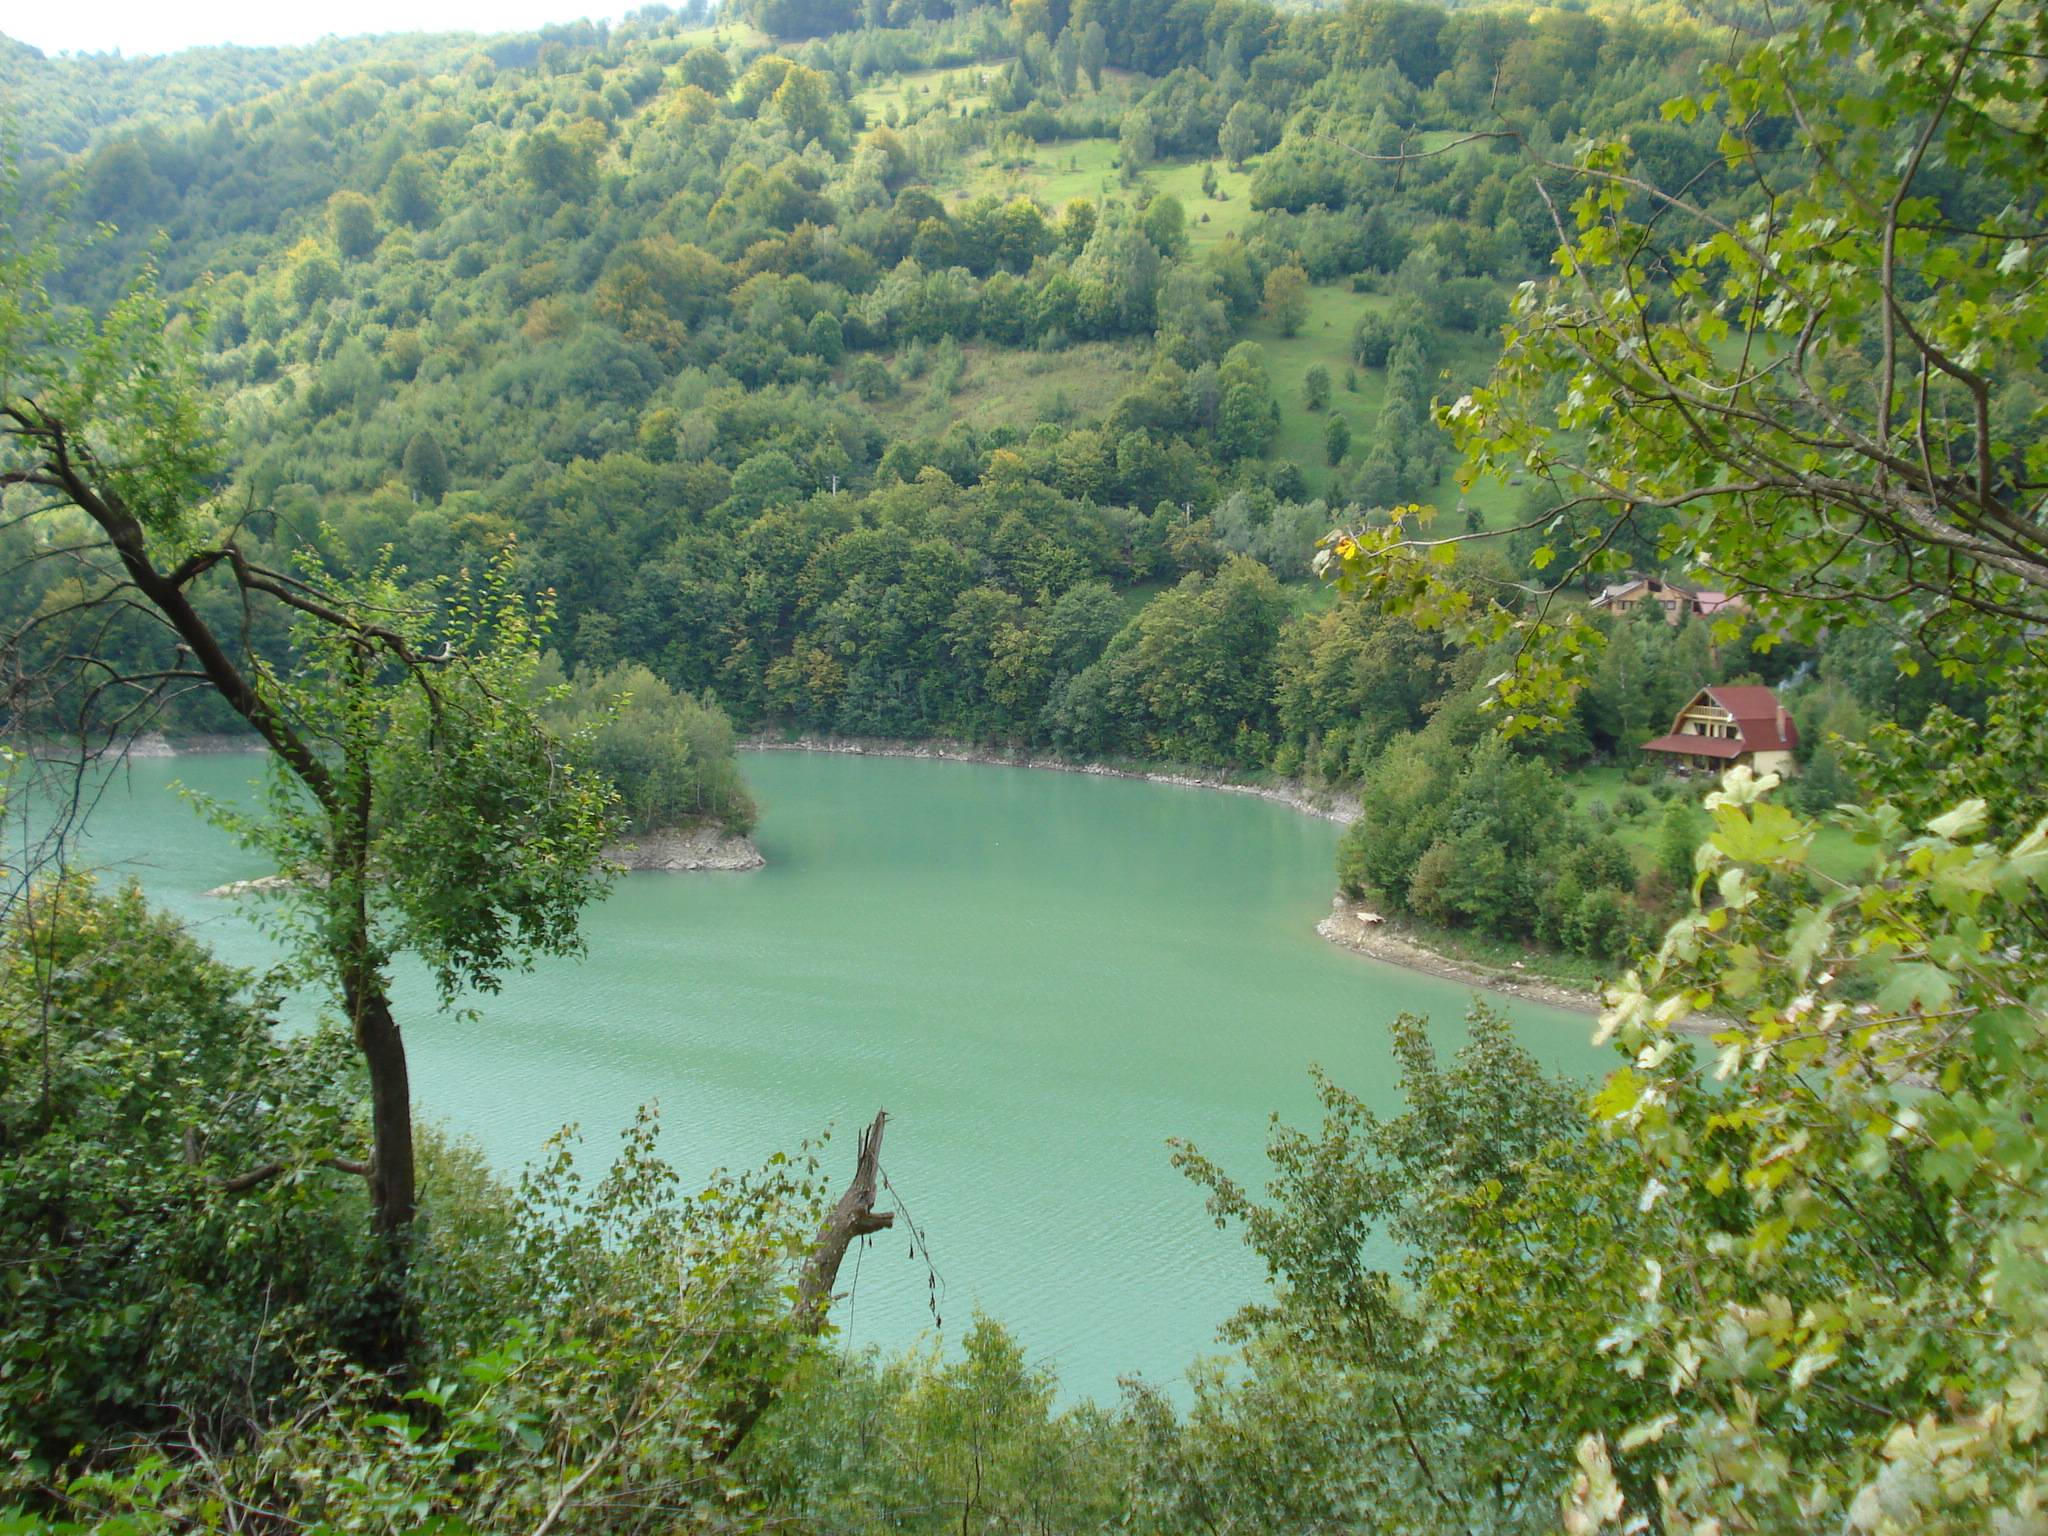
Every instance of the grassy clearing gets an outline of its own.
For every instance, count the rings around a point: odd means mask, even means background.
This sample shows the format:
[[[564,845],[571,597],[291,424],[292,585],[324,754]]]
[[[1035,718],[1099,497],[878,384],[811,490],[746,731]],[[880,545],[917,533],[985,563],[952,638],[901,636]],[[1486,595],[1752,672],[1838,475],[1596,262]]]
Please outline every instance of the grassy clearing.
[[[980,150],[938,178],[935,185],[955,205],[989,193],[1004,199],[1027,195],[1054,212],[1076,197],[1100,204],[1110,201],[1135,202],[1142,187],[1178,198],[1186,211],[1190,244],[1197,253],[1246,228],[1257,218],[1250,205],[1251,168],[1234,172],[1223,160],[1162,162],[1147,169],[1136,186],[1123,180],[1116,142],[1100,138],[1065,140],[1039,145],[1011,137]],[[1200,190],[1204,166],[1214,163],[1221,198],[1211,198]]]
[[[1525,487],[1511,485],[1495,478],[1483,478],[1476,481],[1468,488],[1461,490],[1447,478],[1444,494],[1453,509],[1460,501],[1469,508],[1478,508],[1484,527],[1491,529],[1508,528],[1518,522],[1527,492]]]
[[[1157,165],[1146,172],[1145,179],[1158,194],[1175,196],[1182,204],[1187,216],[1187,230],[1191,249],[1198,254],[1233,234],[1243,234],[1260,216],[1252,208],[1249,196],[1252,164],[1242,171],[1232,170],[1220,156],[1212,161],[1198,160]],[[1204,166],[1214,166],[1220,199],[1207,196],[1201,189]]]
[[[735,45],[750,49],[771,48],[774,41],[749,23],[740,23],[709,25],[677,32],[673,38],[674,45],[684,50],[702,45],[708,45],[722,50]]]
[[[1106,414],[1113,402],[1143,378],[1149,355],[1134,345],[1102,342],[1081,344],[1053,353],[1011,349],[979,341],[961,347],[968,365],[959,391],[948,396],[934,389],[929,378],[907,381],[903,394],[874,408],[878,418],[892,434],[936,436],[957,419],[983,430],[1002,424],[1028,427],[1043,419],[1089,420]]]
[[[1279,432],[1269,458],[1298,464],[1313,492],[1320,495],[1333,476],[1323,448],[1327,420],[1330,413],[1344,415],[1352,431],[1354,456],[1369,451],[1372,432],[1384,398],[1384,370],[1358,368],[1356,392],[1346,390],[1351,331],[1362,314],[1387,308],[1392,301],[1385,296],[1356,294],[1344,287],[1325,285],[1311,288],[1308,316],[1295,336],[1285,338],[1269,321],[1256,320],[1246,334],[1264,350],[1281,419]],[[1318,364],[1328,369],[1333,384],[1330,405],[1322,412],[1310,412],[1303,403],[1303,383],[1310,369]]]
[[[1309,314],[1295,337],[1283,337],[1269,321],[1257,320],[1247,334],[1265,350],[1282,421],[1270,458],[1299,464],[1310,486],[1319,493],[1334,478],[1325,453],[1324,434],[1329,413],[1344,415],[1352,431],[1352,449],[1346,468],[1351,469],[1370,452],[1385,391],[1384,369],[1356,368],[1356,390],[1347,391],[1345,381],[1353,366],[1350,351],[1351,332],[1363,314],[1388,310],[1394,302],[1390,295],[1352,292],[1348,286],[1331,284],[1311,288]],[[1489,527],[1510,523],[1524,493],[1519,488],[1488,482],[1462,495],[1449,470],[1428,498],[1450,513],[1464,502],[1478,506]],[[1490,333],[1475,336],[1449,335],[1436,386],[1446,397],[1464,379],[1485,375],[1497,352],[1497,337]],[[1324,412],[1311,412],[1303,402],[1303,383],[1311,367],[1325,366],[1332,380],[1331,402]]]
[[[1335,605],[1339,595],[1338,590],[1334,583],[1320,580],[1294,581],[1283,580],[1282,592],[1288,603],[1290,619],[1321,612]]]
[[[1066,140],[1037,146],[1012,139],[976,154],[938,180],[936,185],[955,205],[991,193],[1005,200],[1026,195],[1055,212],[1076,197],[1098,202],[1120,194],[1122,187],[1116,165],[1117,145],[1105,139]]]
[[[1705,836],[1709,824],[1705,812],[1698,807],[1698,800],[1710,786],[1706,780],[1676,781],[1679,789],[1670,802],[1657,799],[1650,784],[1632,785],[1622,764],[1587,766],[1564,777],[1568,801],[1581,812],[1591,812],[1632,855],[1640,872],[1648,873],[1659,865],[1664,820],[1670,803],[1687,803],[1693,810],[1695,843]],[[1646,802],[1646,807],[1629,814],[1621,805],[1623,796],[1630,793]]]
[[[959,117],[986,109],[989,104],[988,85],[1005,60],[986,64],[925,70],[883,77],[857,91],[855,99],[870,123],[905,123],[938,112]]]
[[[1621,765],[1605,765],[1581,769],[1566,778],[1566,790],[1573,804],[1582,810],[1596,802],[1605,806],[1611,814],[1605,824],[1634,857],[1640,870],[1649,871],[1658,860],[1667,803],[1655,799],[1650,786],[1631,786]],[[1809,858],[1810,867],[1824,877],[1841,880],[1859,879],[1870,865],[1870,850],[1858,845],[1845,829],[1826,825],[1817,832]],[[1693,803],[1695,842],[1705,837],[1709,823],[1705,811],[1698,808],[1697,801],[1712,787],[1712,780],[1697,777],[1681,783],[1677,799]],[[1629,817],[1621,814],[1617,805],[1623,793],[1632,788],[1649,802],[1647,809]]]
[[[1473,138],[1468,130],[1425,130],[1412,137],[1408,147],[1409,153],[1435,153],[1444,151],[1461,140],[1465,141],[1457,152],[1464,155],[1478,155],[1490,152],[1491,141]]]

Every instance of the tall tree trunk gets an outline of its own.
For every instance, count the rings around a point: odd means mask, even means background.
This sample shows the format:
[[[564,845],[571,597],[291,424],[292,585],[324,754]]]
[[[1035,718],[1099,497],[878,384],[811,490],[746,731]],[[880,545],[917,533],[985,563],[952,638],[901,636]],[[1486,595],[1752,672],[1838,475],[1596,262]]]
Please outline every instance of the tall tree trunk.
[[[409,1280],[412,1223],[418,1207],[408,1066],[401,1032],[391,1010],[370,918],[370,850],[375,807],[372,741],[358,718],[345,741],[342,790],[329,813],[330,843],[334,854],[329,896],[344,905],[344,922],[332,952],[355,1042],[365,1064],[370,1086],[372,1146],[370,1176],[373,1245],[367,1314],[367,1355],[378,1364],[400,1365],[409,1357],[412,1340]],[[376,663],[367,650],[358,649],[352,659],[361,697]]]
[[[225,561],[245,597],[257,585],[330,623],[340,621],[305,598],[257,580],[232,542],[191,556],[170,571],[155,565],[143,524],[112,489],[96,480],[90,451],[76,446],[66,424],[39,414],[15,416],[34,436],[46,458],[36,482],[60,492],[104,532],[134,589],[162,616],[216,694],[258,734],[314,799],[327,823],[333,899],[344,905],[335,913],[327,950],[371,1085],[372,1152],[369,1169],[374,1247],[365,1298],[366,1360],[401,1365],[412,1343],[407,1278],[417,1195],[407,1062],[370,923],[368,901],[374,794],[371,766],[375,728],[359,723],[343,747],[345,773],[339,779],[313,742],[266,699],[189,597],[187,585]],[[358,677],[367,683],[380,661],[372,647],[359,641],[355,659]]]
[[[401,1370],[413,1356],[416,1318],[410,1279],[414,1220],[417,1208],[415,1161],[407,1063],[400,1031],[390,1009],[380,976],[350,1000],[356,1042],[368,1071],[371,1106],[372,1150],[368,1179],[372,1208],[372,1239],[363,1298],[362,1331],[355,1351],[367,1364]]]
[[[353,1003],[355,1040],[366,1064],[370,1085],[372,1143],[370,1186],[373,1209],[373,1230],[381,1235],[396,1232],[411,1224],[417,1209],[416,1178],[408,1067],[400,1031],[380,984],[371,986]]]

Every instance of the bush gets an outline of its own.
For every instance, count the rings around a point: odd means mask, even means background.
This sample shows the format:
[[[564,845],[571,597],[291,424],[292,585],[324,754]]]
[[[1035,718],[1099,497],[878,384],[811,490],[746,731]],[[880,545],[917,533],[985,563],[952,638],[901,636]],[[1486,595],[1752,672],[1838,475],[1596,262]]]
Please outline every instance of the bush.
[[[1356,900],[1366,895],[1371,888],[1369,876],[1369,835],[1362,817],[1346,828],[1339,842],[1336,860],[1336,870],[1340,891],[1348,898]]]
[[[1320,411],[1328,405],[1331,394],[1332,380],[1328,368],[1318,363],[1308,369],[1303,379],[1302,396],[1305,408],[1312,412]]]
[[[180,1416],[263,1416],[296,1379],[300,1357],[350,1344],[363,1319],[367,1198],[361,1178],[318,1166],[331,1147],[347,1139],[361,1090],[355,1053],[345,1037],[325,1028],[282,1040],[274,1031],[272,1000],[253,994],[249,975],[216,962],[176,921],[148,910],[135,887],[108,896],[79,877],[37,889],[15,907],[0,950],[0,1120],[7,1146],[0,1163],[0,1265],[8,1296],[0,1329],[0,1452],[52,1461],[112,1433],[154,1432]]]
[[[564,736],[583,735],[591,764],[607,777],[619,793],[619,821],[628,835],[712,821],[736,836],[750,831],[756,818],[756,806],[733,757],[734,735],[731,723],[715,700],[677,693],[643,666],[625,665],[602,672],[582,672],[546,710],[549,726]]]
[[[1375,311],[1363,315],[1355,325],[1351,342],[1352,357],[1358,366],[1377,368],[1385,367],[1395,339],[1393,328],[1385,316]]]
[[[1674,799],[1669,801],[1660,823],[1658,850],[1658,866],[1675,888],[1682,890],[1689,887],[1695,875],[1695,848],[1699,835],[1698,815],[1688,800]]]
[[[1613,959],[1627,952],[1635,941],[1637,929],[1632,907],[1620,893],[1609,886],[1586,892],[1568,921],[1565,934],[1569,947],[1592,958]]]

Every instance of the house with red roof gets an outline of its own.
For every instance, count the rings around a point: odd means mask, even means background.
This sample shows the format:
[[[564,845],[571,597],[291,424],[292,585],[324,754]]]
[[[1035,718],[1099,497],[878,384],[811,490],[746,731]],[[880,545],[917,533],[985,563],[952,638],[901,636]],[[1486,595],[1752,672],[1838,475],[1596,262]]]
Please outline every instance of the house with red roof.
[[[1704,687],[1679,712],[1669,733],[1645,743],[1643,749],[1675,760],[1677,766],[1719,771],[1742,763],[1759,774],[1777,773],[1788,778],[1797,771],[1794,756],[1798,741],[1796,725],[1771,688],[1755,685]]]

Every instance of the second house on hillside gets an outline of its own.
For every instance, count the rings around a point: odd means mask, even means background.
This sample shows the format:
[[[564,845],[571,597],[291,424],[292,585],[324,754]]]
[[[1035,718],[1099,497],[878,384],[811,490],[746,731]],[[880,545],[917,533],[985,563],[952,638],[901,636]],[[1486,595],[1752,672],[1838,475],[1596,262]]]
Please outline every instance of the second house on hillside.
[[[1670,733],[1645,743],[1643,750],[1672,758],[1678,768],[1718,771],[1743,763],[1758,774],[1776,773],[1789,778],[1797,771],[1794,756],[1798,741],[1797,727],[1771,688],[1755,685],[1704,687],[1679,711]]]
[[[1647,604],[1661,608],[1668,623],[1678,625],[1688,617],[1710,618],[1725,612],[1741,613],[1745,607],[1740,597],[1717,591],[1693,590],[1653,577],[1642,577],[1605,587],[1590,605],[1594,610],[1625,614]]]

